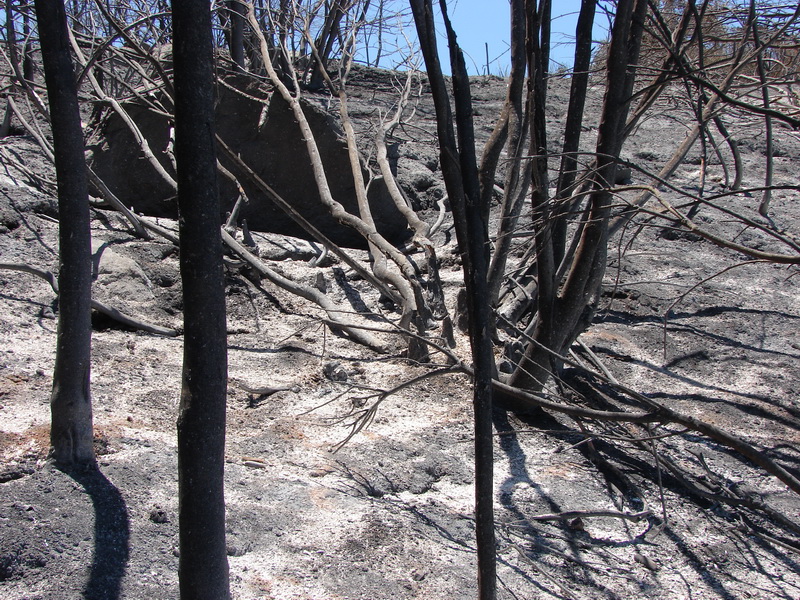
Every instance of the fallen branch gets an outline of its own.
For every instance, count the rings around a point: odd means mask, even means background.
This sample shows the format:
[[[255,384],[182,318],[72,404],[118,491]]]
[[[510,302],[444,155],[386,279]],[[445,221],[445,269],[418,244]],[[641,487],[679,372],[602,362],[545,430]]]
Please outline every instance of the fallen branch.
[[[521,401],[529,407],[545,409],[575,417],[608,421],[635,423],[650,423],[655,422],[680,424],[690,430],[700,433],[733,450],[776,477],[796,493],[800,494],[800,480],[767,456],[742,439],[719,428],[694,417],[682,414],[622,384],[613,382],[601,373],[595,372],[576,362],[549,349],[543,348],[564,363],[577,368],[645,406],[648,410],[644,412],[612,411],[604,411],[552,401],[538,394],[492,379],[493,389]],[[427,338],[419,338],[454,361],[453,370],[459,370],[472,377],[474,370],[449,349]],[[594,392],[608,399],[600,390],[593,386]],[[414,336],[413,332],[406,330],[403,334]],[[366,328],[381,331],[387,331],[381,328]]]
[[[373,336],[368,334],[357,324],[347,320],[342,316],[350,312],[342,309],[317,289],[297,283],[279,274],[273,270],[246,248],[239,243],[222,227],[222,237],[224,242],[240,257],[250,265],[265,278],[281,288],[315,303],[326,311],[333,328],[343,332],[353,340],[379,353],[387,353],[387,347]]]
[[[236,387],[249,394],[257,396],[269,396],[278,392],[295,390],[299,387],[296,384],[271,386],[265,386],[254,388],[238,380],[231,379],[230,382]]]
[[[0,147],[0,157],[6,163],[2,166],[8,174],[8,168],[11,164],[15,170],[20,172],[28,181],[40,190],[53,196],[57,195],[57,185],[55,181],[46,177],[40,173],[36,173],[25,165],[19,158],[14,156],[4,147]],[[16,177],[12,175],[16,182]]]
[[[114,320],[132,328],[163,336],[172,337],[177,337],[180,333],[176,330],[155,325],[123,313],[116,309],[95,299],[91,299],[91,308],[109,317]],[[57,296],[59,292],[57,280],[55,276],[52,272],[34,267],[23,263],[0,263],[0,269],[22,272],[34,275],[48,282]]]
[[[150,219],[140,215],[138,217],[139,220],[145,228],[156,233],[170,242],[177,246],[179,245],[179,237],[176,233],[153,222]]]
[[[129,222],[133,228],[137,236],[144,239],[151,239],[146,229],[140,218],[124,205],[120,199],[110,190],[102,179],[87,165],[87,173],[89,180],[96,188],[104,200],[113,208],[122,214]]]
[[[111,318],[116,321],[132,328],[167,337],[176,337],[180,334],[177,330],[158,326],[125,314],[116,309],[97,300],[91,299],[91,307],[95,310]]]

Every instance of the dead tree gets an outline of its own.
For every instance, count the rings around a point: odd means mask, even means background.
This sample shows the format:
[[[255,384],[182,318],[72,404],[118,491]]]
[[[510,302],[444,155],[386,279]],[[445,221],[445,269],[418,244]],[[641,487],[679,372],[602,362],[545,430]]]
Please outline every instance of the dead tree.
[[[617,3],[611,39],[603,53],[606,93],[597,146],[593,155],[582,159],[583,166],[579,168],[578,152],[588,74],[593,2],[584,2],[576,33],[576,71],[573,76],[560,167],[554,191],[550,188],[546,163],[548,134],[536,109],[547,102],[538,73],[546,73],[546,3],[527,3],[529,81],[527,120],[531,146],[524,151],[509,135],[507,163],[516,166],[508,171],[490,281],[511,371],[506,383],[532,390],[541,389],[559,369],[559,359],[590,324],[606,262],[606,247],[613,234],[653,196],[650,190],[661,188],[702,136],[714,143],[707,126],[713,124],[729,143],[738,174],[731,187],[738,188],[741,174],[736,146],[725,124],[726,110],[737,110],[794,124],[791,114],[774,110],[767,102],[749,101],[746,73],[756,71],[758,58],[784,34],[798,16],[788,11],[771,24],[769,38],[755,44],[746,10],[738,21],[744,24],[728,34],[729,55],[717,55],[712,69],[702,50],[708,42],[704,29],[714,30],[720,14],[706,15],[690,1],[681,14],[665,18],[653,5]],[[612,214],[608,209],[622,144],[662,95],[682,86],[697,93],[697,123],[652,183],[631,201],[632,210]],[[507,241],[517,226],[519,215],[513,208],[519,200],[509,177],[524,182],[523,195],[531,184],[533,211],[530,222],[535,235],[523,260],[505,269]],[[646,30],[649,36],[646,72],[656,74],[641,87],[629,118],[625,114],[634,97],[633,84],[639,59],[637,49]],[[692,212],[677,217],[670,211],[670,221],[702,232],[706,238],[730,246],[691,221]],[[484,154],[482,181],[492,182],[494,173],[489,150],[497,138],[493,136]],[[779,261],[795,261],[793,243]],[[753,248],[741,250],[753,258],[769,260]],[[505,125],[506,116],[501,116],[496,133]],[[515,349],[521,345],[526,349],[520,356]],[[509,90],[514,86],[514,69]],[[490,184],[484,183],[484,195]]]
[[[590,150],[581,140],[590,69],[592,21],[598,2],[583,0],[578,24],[576,56],[563,142],[553,139],[543,112],[547,97],[550,1],[512,0],[512,70],[506,104],[479,164],[473,151],[469,86],[452,29],[445,18],[454,75],[452,97],[443,83],[433,40],[432,1],[413,2],[436,105],[442,169],[451,203],[465,271],[473,362],[423,336],[422,328],[407,336],[432,345],[457,369],[475,378],[476,493],[481,597],[494,595],[494,550],[492,517],[491,406],[498,396],[514,408],[536,408],[577,420],[582,430],[626,432],[632,440],[654,439],[650,429],[660,423],[679,425],[728,447],[797,491],[800,485],[795,475],[752,445],[698,419],[683,414],[615,380],[576,338],[591,325],[613,236],[627,226],[663,225],[684,231],[757,262],[800,265],[800,245],[791,234],[714,203],[738,191],[741,167],[727,188],[712,196],[702,183],[698,195],[669,180],[696,144],[704,144],[701,158],[735,152],[733,116],[799,127],[798,111],[781,104],[792,92],[793,75],[782,78],[757,63],[768,65],[797,45],[780,41],[795,34],[799,9],[794,5],[766,21],[753,22],[753,10],[707,2],[668,3],[676,14],[664,15],[666,3],[626,0],[604,5],[613,7],[613,32],[593,80],[607,87],[598,142]],[[355,34],[365,23],[359,13],[342,14],[333,45],[344,59],[319,72],[341,117],[359,195],[359,214],[343,214],[324,192],[324,164],[316,173],[327,208],[365,236],[374,260],[373,269],[350,262],[344,250],[330,248],[374,286],[397,301],[403,311],[402,325],[416,324],[427,282],[401,249],[390,247],[375,233],[363,188],[366,184],[347,105],[346,87]],[[108,57],[123,63],[146,84],[147,92],[121,78],[113,88],[91,80],[91,68],[99,56],[85,49],[95,42],[76,34],[73,48],[84,68],[85,80],[98,97],[124,108],[112,91],[122,89],[157,112],[169,113],[173,95],[165,64],[152,57],[130,23],[112,16],[107,3],[97,3],[114,36],[124,39],[124,51],[109,43]],[[312,70],[302,61],[326,51],[317,25],[290,12],[301,3],[281,0],[271,36],[268,11],[261,9],[252,30],[264,33],[263,62],[284,67],[273,79],[303,125],[302,102],[293,103],[305,90]],[[617,187],[622,143],[665,97],[677,98],[691,108],[689,133],[656,175],[631,162],[624,165],[639,170],[648,183]],[[344,323],[344,310],[326,304],[324,293],[288,281],[231,238],[224,241],[264,277],[326,308],[334,326],[379,352],[386,348]],[[699,209],[724,216],[783,245],[784,250],[764,249],[716,233],[712,223],[693,219]],[[747,505],[748,499],[712,493],[674,463],[662,462],[697,497],[774,513],[766,503]],[[401,111],[375,126],[375,153],[381,174],[389,173],[385,140]],[[427,255],[430,229],[410,211],[402,211]],[[501,190],[500,229],[488,235],[489,201]],[[491,337],[508,351],[502,375],[496,376]],[[230,164],[239,176],[257,177],[229,151]],[[431,244],[426,277],[435,275],[435,253]],[[647,36],[647,55],[636,57],[642,34]],[[304,134],[310,158],[315,158],[312,137]],[[505,162],[506,175],[501,188],[496,175]],[[402,191],[389,189],[395,202],[403,204]],[[323,241],[324,235],[306,224],[306,232]],[[177,185],[167,164],[161,176]],[[575,357],[581,352],[595,368],[588,368]],[[581,394],[571,385],[578,378],[584,382]],[[262,181],[256,186],[268,196],[273,194]],[[35,90],[26,89],[35,103]]]
[[[229,0],[220,12],[220,20],[222,21],[226,40],[232,61],[240,68],[244,69],[245,65],[245,45],[244,26],[245,22],[244,13],[244,5],[238,0]]]
[[[494,525],[493,443],[492,426],[492,379],[495,371],[491,333],[493,329],[487,276],[489,267],[487,213],[482,205],[474,140],[471,96],[464,58],[449,20],[445,1],[440,3],[450,51],[450,62],[453,69],[453,99],[455,106],[455,132],[449,96],[439,62],[432,4],[430,0],[412,0],[411,4],[420,43],[427,69],[436,111],[441,165],[453,212],[467,291],[467,311],[474,369],[473,380],[473,394],[475,441],[475,468],[476,536],[478,559],[478,597],[482,600],[490,600],[496,597],[496,547]]]
[[[91,244],[87,178],[77,90],[71,56],[65,8],[62,0],[37,0],[35,4],[52,124],[54,155],[58,183],[59,211],[59,313],[56,354],[51,401],[51,436],[52,456],[56,464],[62,466],[91,466],[95,464],[92,409],[90,390],[91,321]]]
[[[180,221],[180,266],[184,300],[184,351],[182,385],[178,422],[179,516],[180,559],[179,579],[181,600],[224,600],[230,597],[225,535],[224,463],[226,416],[227,366],[226,311],[217,183],[213,101],[213,64],[210,5],[204,0],[173,2],[175,110],[175,153]]]
[[[323,24],[314,43],[318,51],[314,59],[314,68],[308,85],[309,89],[316,90],[323,88],[332,53],[336,43],[340,40],[342,35],[341,28],[342,22],[347,14],[358,2],[351,0],[334,0],[325,4],[325,11],[323,19]]]
[[[248,7],[248,20],[253,33],[259,41],[267,72],[272,84],[290,107],[295,117],[311,163],[323,208],[341,223],[352,228],[364,237],[368,245],[374,275],[401,310],[400,329],[414,328],[418,335],[424,336],[429,318],[433,313],[425,294],[439,285],[436,275],[424,282],[422,274],[404,252],[398,249],[377,231],[371,212],[368,196],[368,187],[363,174],[363,166],[353,126],[347,109],[346,81],[353,62],[355,38],[363,21],[357,21],[344,37],[344,49],[337,83],[324,70],[323,78],[332,93],[338,97],[341,120],[345,134],[358,207],[358,214],[349,213],[331,194],[325,167],[317,147],[317,142],[305,113],[301,100],[302,93],[301,76],[289,60],[291,86],[284,83],[284,79],[266,58],[269,54],[269,45],[252,3]],[[435,263],[432,244],[427,240],[424,228],[405,206],[401,213],[405,215],[416,234],[416,243],[425,249],[429,264]],[[409,356],[416,360],[426,360],[426,349],[415,336],[409,339]],[[387,178],[390,193],[397,204],[405,204],[396,185],[392,186],[394,177],[383,163],[382,174]],[[385,130],[391,125],[381,124],[382,129],[376,137],[380,163],[385,153]],[[309,30],[304,31],[307,43],[318,62],[323,61]],[[437,316],[444,319],[443,305],[438,304]],[[276,49],[288,58],[289,48]],[[441,296],[435,290],[432,296]]]
[[[606,263],[611,196],[610,187],[615,183],[617,166],[625,135],[626,117],[633,91],[635,67],[647,10],[647,1],[622,1],[617,4],[606,68],[606,94],[598,134],[595,165],[585,184],[587,200],[581,225],[567,248],[564,240],[558,248],[553,245],[562,236],[551,234],[559,219],[565,219],[567,215],[551,216],[545,177],[546,165],[541,167],[539,181],[535,177],[533,224],[537,232],[535,244],[537,289],[536,314],[525,332],[533,339],[508,381],[512,385],[539,390],[559,367],[550,351],[562,354],[589,325],[593,307],[597,300]],[[537,148],[543,148],[546,137],[541,119],[533,115],[531,128],[532,142]],[[535,65],[537,58],[535,49],[531,57]],[[557,263],[556,256],[564,257]]]

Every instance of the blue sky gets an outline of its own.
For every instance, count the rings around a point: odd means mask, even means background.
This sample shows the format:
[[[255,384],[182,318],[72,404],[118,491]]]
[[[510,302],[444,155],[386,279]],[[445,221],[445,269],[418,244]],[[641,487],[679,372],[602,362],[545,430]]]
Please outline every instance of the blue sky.
[[[495,75],[508,75],[510,61],[509,44],[510,18],[509,0],[447,0],[448,11],[461,47],[465,54],[469,75],[481,75],[487,72],[487,44],[489,73]],[[555,64],[550,67],[555,70],[559,64],[571,67],[574,50],[573,42],[581,0],[553,0],[551,58]],[[399,8],[403,16],[398,20],[389,19],[390,28],[385,37],[381,65],[386,68],[406,68],[407,64],[398,64],[408,57],[408,43],[416,41],[416,34],[407,0],[396,0],[389,5],[392,9]],[[437,18],[438,42],[443,69],[449,75],[449,61],[446,49],[447,45],[441,18]],[[594,40],[602,40],[606,38],[607,19],[600,9],[595,19]],[[376,37],[372,38],[359,55],[360,60],[374,59]],[[433,0],[435,14],[439,17],[438,0]],[[403,37],[402,28],[407,38]]]
[[[486,69],[486,44],[488,44],[490,74],[507,75],[510,60],[508,49],[510,23],[508,0],[448,0],[448,9],[462,49],[465,53],[468,70],[471,75],[484,74]],[[574,50],[568,43],[574,39],[575,28],[581,0],[553,0],[553,13],[551,58],[556,62],[571,65]],[[596,18],[595,37],[603,36],[604,17],[600,15]],[[440,31],[440,43],[444,42]]]
[[[489,73],[496,75],[507,75],[509,68],[509,0],[447,0],[449,13],[465,56],[470,75],[483,75],[486,71],[488,43]],[[571,66],[573,50],[570,44],[573,38],[581,0],[553,0],[553,23],[551,57],[554,62]],[[398,56],[388,48],[393,44],[388,39],[381,65],[389,68],[397,66]],[[411,22],[407,1],[401,0],[391,6],[401,7],[406,16],[407,35],[414,36],[414,28]],[[595,39],[605,38],[603,27],[607,23],[601,14],[596,17]],[[441,57],[446,58],[446,41],[441,23],[437,28]],[[409,52],[405,40],[398,34],[393,41],[399,48],[401,55]],[[0,11],[0,25],[4,24],[6,15]],[[449,61],[442,60],[443,69],[449,67]],[[438,0],[433,2],[438,14]],[[363,61],[367,56],[359,56]]]

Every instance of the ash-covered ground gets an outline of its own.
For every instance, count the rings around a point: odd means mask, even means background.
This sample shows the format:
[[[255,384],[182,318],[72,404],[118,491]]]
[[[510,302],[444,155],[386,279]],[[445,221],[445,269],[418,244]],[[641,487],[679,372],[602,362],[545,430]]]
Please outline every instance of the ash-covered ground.
[[[432,377],[384,398],[371,425],[334,453],[349,432],[354,412],[375,402],[379,394],[429,370],[404,360],[401,347],[383,356],[332,334],[322,323],[318,307],[234,268],[227,273],[230,372],[226,484],[228,545],[233,595],[238,599],[466,599],[475,597],[471,393],[465,375]],[[0,599],[61,600],[84,597],[135,600],[178,597],[176,422],[183,340],[129,330],[97,315],[93,339],[92,391],[100,472],[71,476],[45,465],[57,308],[48,283],[21,272],[0,269]],[[795,600],[800,597],[799,553],[789,545],[797,536],[776,521],[691,496],[645,452],[619,440],[594,438],[594,456],[575,422],[560,416],[525,418],[496,414],[496,492],[499,598],[751,598]],[[619,382],[741,437],[797,475],[800,416],[800,289],[796,269],[747,260],[692,235],[668,233],[647,226],[626,229],[610,250],[604,293],[593,325],[581,338]],[[116,213],[94,209],[92,226],[96,264],[95,296],[114,307],[158,325],[180,329],[182,302],[177,252],[166,240],[138,240]],[[26,176],[5,163],[0,170],[0,261],[57,270],[57,232],[53,199],[37,189]],[[717,444],[672,426],[662,428],[654,451],[696,475],[747,492],[793,522],[800,523],[800,499],[780,482]],[[371,287],[338,261],[310,264],[315,249],[302,240],[255,233],[262,255],[275,269],[304,283],[322,285],[334,301],[397,318]],[[403,142],[399,148],[399,179],[432,221],[442,184],[431,130],[432,106],[424,96]],[[669,157],[687,129],[667,102],[626,144],[624,156],[651,169]],[[504,80],[486,77],[474,80],[476,130],[482,140],[490,133],[504,96]],[[744,187],[762,184],[764,145],[759,128],[744,123],[738,131],[746,166]],[[800,145],[795,131],[777,131],[776,184],[795,185]],[[353,111],[368,115],[376,94],[394,94],[387,75],[366,72],[353,79]],[[448,225],[436,238],[450,310],[462,276]],[[769,249],[772,243],[761,231],[700,211],[699,221],[754,247]],[[0,142],[33,172],[52,179],[54,173],[30,138],[12,135]],[[772,205],[773,223],[791,230],[800,220],[795,191],[777,192]],[[550,95],[557,100],[547,122],[557,132],[565,109],[569,82],[554,79]],[[691,155],[672,180],[680,186],[694,186],[700,169]],[[757,220],[758,196],[732,197],[730,207]],[[590,514],[651,511],[639,521]],[[545,521],[535,517],[582,510],[585,516]],[[267,386],[287,388],[266,397],[245,390]],[[588,111],[598,114],[603,92],[595,88]],[[721,169],[711,164],[708,185],[721,185]],[[469,342],[462,336],[455,351],[466,360]]]

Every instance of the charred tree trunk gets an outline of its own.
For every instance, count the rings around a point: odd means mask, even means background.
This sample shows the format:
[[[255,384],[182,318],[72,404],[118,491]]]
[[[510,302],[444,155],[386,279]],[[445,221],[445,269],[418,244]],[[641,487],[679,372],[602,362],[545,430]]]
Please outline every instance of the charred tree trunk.
[[[245,67],[245,47],[244,42],[245,6],[238,0],[230,0],[226,3],[228,27],[226,29],[226,35],[232,61],[242,69]]]
[[[86,166],[76,84],[70,50],[66,16],[63,0],[36,0],[35,4],[51,117],[59,202],[59,312],[56,355],[51,402],[51,435],[52,457],[58,466],[91,466],[95,464],[93,445],[93,422],[90,389],[91,325],[91,239]]]
[[[526,33],[525,0],[512,0],[510,5],[511,57],[511,69],[506,100],[503,110],[492,134],[484,149],[480,167],[481,201],[484,211],[484,218],[488,221],[488,213],[493,192],[498,162],[503,144],[507,142],[506,158],[509,164],[506,174],[500,221],[496,236],[495,249],[491,262],[488,276],[491,306],[497,307],[498,296],[510,249],[513,233],[521,213],[523,200],[529,186],[530,161],[524,161],[524,166],[518,166],[524,149],[524,134],[527,124],[527,116],[524,111],[524,88],[527,65],[525,58]]]
[[[29,12],[26,10],[23,14],[23,34],[24,38],[23,53],[23,60],[22,64],[23,70],[23,77],[25,81],[32,84],[34,81],[34,68],[33,51],[30,39],[30,19]]]
[[[764,189],[758,211],[761,216],[768,217],[770,208],[773,179],[774,163],[773,128],[772,119],[768,113],[764,116],[766,153],[765,158],[765,176]],[[763,105],[769,111],[771,102],[770,97],[770,87],[768,83],[768,76],[766,63],[763,52],[759,51],[756,57],[756,71],[760,81]],[[755,0],[751,0],[749,8],[749,18],[753,36],[753,42],[756,49],[760,50],[763,46],[760,39]]]
[[[176,138],[175,144],[180,222],[180,263],[184,300],[184,356],[180,407],[178,420],[179,514],[180,562],[178,567],[181,600],[221,600],[229,598],[229,574],[225,541],[224,462],[227,374],[225,299],[213,115],[213,66],[210,5],[206,0],[184,0],[173,3],[174,65]]]
[[[530,102],[532,114],[530,131],[532,156],[532,223],[536,232],[535,237],[537,276],[537,297],[538,323],[537,340],[549,348],[558,325],[555,319],[555,306],[558,287],[552,229],[555,221],[549,200],[548,142],[545,110],[547,95],[547,76],[549,64],[549,38],[550,4],[548,0],[538,3],[534,0],[529,0],[527,4],[527,50],[530,76],[528,82]]]
[[[590,324],[606,265],[610,210],[612,195],[610,189],[614,183],[617,163],[625,136],[625,125],[633,89],[635,71],[648,4],[646,0],[620,0],[617,4],[607,62],[606,92],[596,148],[597,159],[586,211],[586,219],[579,231],[574,255],[565,258],[569,263],[563,282],[554,281],[547,297],[552,298],[552,303],[545,311],[541,305],[529,331],[535,341],[528,345],[524,356],[508,383],[517,387],[540,390],[559,365],[553,356],[562,354]],[[542,253],[537,238],[537,256],[540,288],[543,282],[542,265],[552,266],[551,257]],[[540,290],[539,298],[540,304],[544,293]],[[541,221],[537,227],[546,226]]]
[[[453,90],[458,138],[458,144],[452,126],[453,121],[450,102],[438,58],[432,5],[430,0],[410,0],[421,48],[427,69],[436,111],[441,165],[453,212],[459,249],[462,256],[467,298],[467,310],[474,369],[473,393],[475,440],[475,460],[476,536],[478,567],[478,596],[480,600],[493,600],[496,596],[496,548],[493,506],[494,495],[493,476],[492,379],[495,369],[491,333],[494,329],[487,280],[489,261],[488,231],[482,206],[473,131],[471,97],[464,59],[447,15],[445,1],[439,1],[447,33],[453,77]]]
[[[315,43],[318,50],[319,58],[315,63],[315,67],[310,79],[308,86],[309,90],[320,90],[324,86],[325,76],[328,66],[328,62],[335,43],[339,36],[341,23],[349,6],[342,0],[334,0],[326,16],[322,31]]]
[[[17,26],[13,0],[6,2],[5,11],[6,46],[14,75],[20,85],[24,87],[33,82],[33,66],[32,51],[29,37],[30,31],[28,6],[21,5],[18,11],[23,21],[22,57],[20,59],[17,36]]]
[[[566,214],[568,210],[569,202],[579,169],[578,151],[580,142],[584,111],[586,101],[592,50],[592,33],[597,0],[582,0],[581,7],[576,28],[576,44],[569,105],[565,125],[562,155],[557,187],[559,204],[555,209],[557,219],[553,226],[554,264],[559,265],[564,257],[567,241],[567,223]]]

